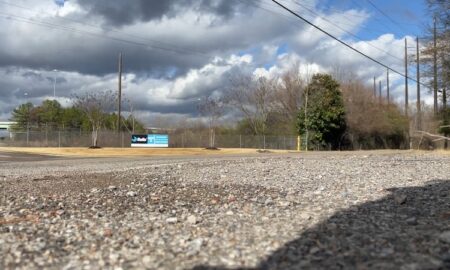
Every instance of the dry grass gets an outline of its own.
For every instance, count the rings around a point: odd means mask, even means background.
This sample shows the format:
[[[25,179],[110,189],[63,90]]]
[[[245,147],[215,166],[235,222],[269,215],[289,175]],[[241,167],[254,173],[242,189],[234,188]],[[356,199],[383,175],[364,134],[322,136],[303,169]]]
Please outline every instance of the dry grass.
[[[2,147],[1,150],[8,152],[16,152],[36,154],[60,156],[89,157],[108,157],[141,156],[188,156],[211,155],[225,155],[248,154],[257,154],[257,149],[231,149],[209,150],[198,148],[103,148],[99,149],[77,148],[57,148],[23,147]],[[287,153],[290,151],[284,150],[270,150],[271,153]]]
[[[429,153],[434,153],[442,155],[450,156],[450,149],[445,150],[443,149],[437,149],[439,150],[429,151],[422,151],[420,152]]]
[[[208,150],[201,148],[111,148],[91,149],[79,147],[57,148],[35,147],[1,147],[0,149],[5,152],[14,152],[36,154],[58,156],[85,157],[127,157],[150,156],[202,156],[225,155],[239,155],[258,154],[258,149],[249,149],[229,148],[217,150]],[[450,156],[450,150],[437,150],[433,151],[411,150],[365,150],[361,151],[349,151],[333,152],[345,155],[349,154],[354,155],[360,155],[375,154],[379,155],[402,154],[435,154],[443,156]],[[290,150],[269,150],[270,153],[275,153],[280,154],[297,152]],[[311,151],[307,152],[302,151],[301,155],[310,154],[319,154],[324,152]]]

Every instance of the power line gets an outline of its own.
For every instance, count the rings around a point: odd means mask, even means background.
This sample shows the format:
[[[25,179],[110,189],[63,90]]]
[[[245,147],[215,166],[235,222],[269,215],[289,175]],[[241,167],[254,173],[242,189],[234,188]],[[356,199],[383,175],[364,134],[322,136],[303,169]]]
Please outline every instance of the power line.
[[[184,49],[181,50],[179,49],[168,48],[160,46],[138,42],[116,37],[109,36],[84,30],[76,29],[78,28],[64,26],[21,16],[16,15],[3,12],[0,12],[0,14],[7,16],[4,18],[30,24],[47,27],[47,28],[56,29],[77,33],[85,34],[100,38],[108,39],[116,41],[130,44],[138,46],[148,47],[156,49],[161,50],[178,53],[200,54],[206,56],[207,55],[192,51]],[[311,23],[307,20],[290,10],[285,7],[276,1],[272,0],[274,2],[309,24],[313,26],[334,39],[355,51],[359,53],[373,61],[385,67],[390,69],[394,72],[402,76],[406,76],[401,73],[391,68],[363,53],[359,51],[325,31]],[[80,21],[70,20],[78,23],[92,27],[98,28],[94,26],[79,22]],[[5,2],[0,1],[0,3],[9,4]],[[273,11],[271,12],[280,15],[282,15]],[[415,81],[414,78],[410,80]],[[114,32],[123,33],[118,31]]]
[[[395,25],[400,28],[401,28],[402,32],[403,30],[405,34],[406,33],[409,32],[406,30],[405,32],[405,29],[401,26],[387,14],[379,8],[370,0],[366,0],[371,6],[375,8],[378,12],[384,16]]]
[[[334,11],[338,13],[344,14],[347,16],[353,17],[357,18],[357,17],[361,18],[365,18],[367,17],[366,15],[354,14],[344,13],[342,9],[334,8],[327,7],[326,10],[330,11]],[[413,23],[406,22],[402,21],[396,21],[397,24],[406,25],[411,25],[418,26],[417,24]],[[317,9],[315,8],[321,9],[320,6],[312,5],[310,5],[303,3],[302,4],[309,7],[310,8]],[[363,7],[356,2],[355,1],[351,1],[354,3],[358,6],[363,9]],[[321,8],[324,10],[326,9]]]
[[[353,21],[347,17],[363,18],[366,19],[369,17],[367,15],[353,14],[347,12],[343,12],[343,10],[334,8],[331,8],[327,7],[328,12],[329,11],[334,11],[336,15],[337,14],[342,15],[344,19],[350,23],[351,24],[346,24],[340,21],[331,21],[336,24],[346,25],[353,26],[355,25]],[[387,32],[384,30],[374,28],[365,26],[366,25],[359,25],[358,27],[369,30],[371,32],[379,33],[384,34]],[[388,28],[392,31],[395,32],[390,26],[386,24],[381,20],[379,18],[375,17],[375,19]],[[357,2],[358,1],[353,0],[351,1],[362,10],[366,9]],[[306,6],[312,9],[316,9],[315,5],[310,5],[303,3],[301,4],[304,6]],[[408,23],[404,22],[397,22],[398,24],[413,25],[417,27],[417,24]],[[320,7],[317,7],[318,8],[320,9]]]
[[[3,12],[0,12],[3,16],[2,17],[6,19],[30,24],[39,26],[43,26],[48,28],[62,30],[74,33],[84,34],[96,37],[118,41],[135,45],[147,47],[152,47],[158,49],[172,51],[172,50],[166,48],[160,47],[155,46],[142,43],[123,39],[104,35],[83,30],[78,29],[71,27],[63,26],[42,21],[35,20],[30,18],[24,17]]]
[[[347,47],[361,55],[382,66],[402,76],[402,77],[406,77],[404,74],[392,68],[381,62],[362,52],[354,48],[345,42],[336,37],[303,17],[298,14],[276,0],[271,0],[275,3],[282,8],[303,21],[323,33]],[[417,82],[417,80],[407,77],[411,80]]]
[[[392,57],[396,58],[400,61],[404,60],[383,50],[378,47],[367,42],[359,37],[355,34],[339,26],[340,25],[355,27],[355,23],[350,20],[347,16],[353,16],[363,18],[367,18],[367,16],[351,14],[343,13],[342,10],[334,9],[330,8],[329,10],[338,10],[338,15],[342,15],[344,19],[350,23],[345,23],[341,21],[338,21],[325,18],[322,15],[321,19],[325,20],[335,27],[343,31],[361,41],[378,50],[380,50]],[[357,25],[358,28],[369,30],[366,32],[371,32],[375,34],[386,34],[386,32],[379,29],[368,27],[364,25]],[[264,8],[258,5],[254,4],[253,6],[266,10],[273,14],[281,16],[286,17],[285,15],[273,12]],[[303,8],[309,7],[316,8],[310,5],[301,4],[292,0],[295,3],[301,6],[306,6]],[[258,4],[265,4],[269,5],[269,3],[261,2]],[[244,0],[236,0],[242,2]],[[389,27],[388,24],[384,26]],[[252,1],[258,1],[256,0],[249,0]],[[315,14],[320,17],[316,12]],[[312,11],[309,9],[310,13]]]
[[[103,28],[77,20],[72,19],[68,18],[58,17],[59,20],[72,22],[98,30],[103,31],[115,32],[122,35],[145,41],[152,43],[157,43],[161,45],[150,44],[146,44],[139,42],[127,40],[123,38],[119,38],[108,36],[103,34],[90,32],[85,30],[81,30],[76,28],[65,26],[60,25],[49,22],[43,21],[39,21],[34,19],[8,13],[0,12],[10,17],[19,17],[20,19],[34,22],[39,23],[42,27],[44,23],[49,26],[53,26],[56,28],[62,29],[62,28],[75,30],[77,32],[83,32],[90,35],[100,36],[118,41],[129,43],[136,45],[142,46],[151,47],[155,49],[181,53],[196,54],[204,56],[209,57],[209,56],[201,52],[192,49],[182,48],[170,43],[160,41],[152,39],[131,34],[111,28]],[[37,15],[36,11],[32,9],[16,4],[3,1],[0,1],[0,4],[11,6],[25,10],[34,14],[32,15]],[[53,16],[53,14],[44,11],[39,13],[49,14]]]
[[[263,1],[253,0],[248,0],[248,2],[247,2],[243,0],[234,0],[247,4],[249,4],[255,7],[277,16],[283,17],[287,21],[293,22],[297,23],[297,20],[293,20],[291,17],[287,16],[284,14],[279,13],[269,9],[262,6],[261,5],[269,6],[271,9],[274,6],[269,4],[271,3],[267,3]],[[348,15],[343,13],[339,9],[339,14],[344,16],[344,18],[350,23],[344,23],[340,21],[329,20],[334,24],[339,24],[353,27],[355,26],[354,22],[353,25],[350,20],[346,17]],[[381,30],[364,26],[365,25],[359,25],[358,27],[369,30],[373,32],[384,34],[385,32]],[[366,16],[360,15],[356,16],[362,18],[366,18]]]
[[[341,21],[332,20],[328,19],[334,24],[337,24],[349,26],[354,27],[355,23],[351,21],[348,17],[348,16],[360,18],[367,18],[367,16],[354,14],[350,14],[342,12],[342,10],[334,9],[330,8],[329,10],[333,10],[337,12],[334,14],[342,15],[345,20],[349,22],[350,23],[345,23]],[[381,34],[385,34],[385,31],[365,26],[366,25],[358,25],[359,28],[370,30],[368,31],[373,32]],[[312,9],[316,7],[309,5],[305,5],[303,2],[302,5],[306,6]],[[271,12],[272,13],[276,15],[284,16],[285,15],[279,13]],[[262,4],[264,4],[268,5],[270,4],[262,1],[257,3]],[[259,8],[263,7],[258,6],[254,5],[255,6]],[[271,4],[270,7],[274,7]],[[244,1],[242,0],[237,0],[240,1]],[[252,1],[256,1],[258,0],[254,0]],[[268,9],[264,9],[264,8],[262,9],[266,10]]]
[[[249,0],[249,2],[244,2],[244,0],[234,0],[239,2],[246,3],[253,2],[253,4],[249,4],[255,7],[266,11],[277,16],[283,17],[284,20],[296,23],[297,21],[290,19],[292,17],[289,17],[283,14],[278,13],[268,9],[261,6],[261,4],[265,4],[268,5],[270,4],[262,1],[257,3],[257,0]],[[327,21],[334,26],[337,27],[343,31],[346,31],[348,34],[353,36],[359,40],[365,42],[365,41],[358,37],[354,34],[338,26],[338,24],[354,27],[356,25],[354,24],[347,24],[340,21],[335,21],[327,19],[321,18]],[[385,31],[383,31],[376,29],[364,26],[365,25],[359,25],[358,27],[369,30],[372,32],[375,32],[381,34],[385,34]],[[389,55],[402,61],[404,61],[403,60],[367,42],[366,42],[368,45],[380,50]],[[345,19],[351,22],[346,16],[348,14],[340,13],[340,15],[343,15]],[[362,15],[358,17],[366,17]],[[270,5],[271,9],[274,6]]]
[[[166,46],[170,46],[176,49],[181,50],[186,50],[188,51],[197,53],[202,54],[201,52],[192,50],[192,49],[181,48],[173,44],[156,40],[131,34],[112,28],[103,27],[101,28],[95,25],[90,24],[82,21],[64,17],[57,17],[59,20],[73,22],[81,25],[90,27],[101,31],[105,31],[114,32],[127,36],[147,41],[161,44]],[[37,14],[35,10],[16,4],[3,1],[0,1],[0,4],[8,5],[11,6],[32,12],[35,16]],[[53,14],[52,13],[43,11],[42,13],[49,14],[47,15],[53,16]]]
[[[387,24],[382,20],[376,16],[373,18],[376,20],[387,28],[394,33],[399,33],[398,31],[394,30],[391,26]],[[354,4],[362,9],[366,9],[361,5],[360,5],[358,1],[352,0],[351,0]]]
[[[403,61],[404,60],[400,58],[396,56],[395,56],[388,52],[370,43],[365,41],[361,38],[355,34],[339,26],[334,24],[329,20],[328,19],[321,16],[319,14],[312,10],[304,6],[300,3],[298,1],[292,0],[293,2],[307,10],[314,15],[315,15],[319,18],[324,20],[328,22],[337,28],[343,31],[351,36],[380,51],[388,55],[401,61]]]
[[[43,21],[41,21],[7,13],[1,12],[0,10],[0,14],[3,14],[3,18],[29,24],[46,27],[47,28],[60,30],[68,32],[77,33],[99,38],[112,40],[118,42],[130,44],[147,48],[149,48],[181,54],[185,55],[187,54],[199,56],[208,56],[204,54],[200,55],[192,52],[188,52],[170,48],[139,42],[125,39],[92,32],[71,27],[63,26]]]
[[[267,3],[260,1],[262,2],[258,2],[258,0],[248,0],[248,2],[247,2],[244,0],[236,0],[234,1],[238,1],[242,3],[249,4],[257,8],[265,11],[274,15],[278,16],[283,19],[287,21],[296,23],[297,21],[291,18],[291,17],[281,13],[276,12],[270,9],[261,6],[261,4],[267,4]]]

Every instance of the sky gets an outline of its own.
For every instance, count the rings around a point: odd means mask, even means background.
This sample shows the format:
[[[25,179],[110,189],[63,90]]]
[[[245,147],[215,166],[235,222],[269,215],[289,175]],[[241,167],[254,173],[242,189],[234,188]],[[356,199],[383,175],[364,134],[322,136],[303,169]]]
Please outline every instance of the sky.
[[[338,68],[344,72],[348,71],[368,85],[372,85],[373,77],[381,80],[385,91],[386,69],[368,60],[314,29],[280,8],[270,0],[95,0],[13,0],[0,0],[0,34],[2,41],[0,48],[0,121],[9,119],[14,108],[25,102],[40,104],[43,100],[56,98],[63,106],[70,106],[71,96],[88,91],[117,90],[117,61],[119,53],[123,53],[123,79],[124,109],[132,112],[148,126],[157,126],[161,119],[176,121],[198,117],[197,107],[199,99],[210,95],[220,96],[229,84],[230,74],[241,73],[270,77],[277,76],[297,64],[301,73],[329,72]],[[422,36],[428,17],[424,0],[278,0],[312,22],[375,59],[403,73],[404,38],[410,43],[409,54],[414,52],[415,36]],[[391,71],[391,94],[396,102],[403,103],[404,79]],[[410,82],[410,105],[415,101],[415,82]],[[422,99],[430,103],[432,99],[425,88]],[[414,76],[414,67],[410,66],[410,75]]]

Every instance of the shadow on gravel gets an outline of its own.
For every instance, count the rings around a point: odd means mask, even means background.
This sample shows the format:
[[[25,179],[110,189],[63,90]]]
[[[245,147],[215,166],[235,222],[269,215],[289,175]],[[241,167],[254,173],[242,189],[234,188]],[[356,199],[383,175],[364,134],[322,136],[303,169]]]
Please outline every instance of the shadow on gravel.
[[[337,213],[326,221],[302,233],[298,239],[289,242],[269,256],[254,269],[450,269],[450,180],[437,180],[429,182],[426,186],[389,189],[391,194],[380,200],[363,204]],[[223,267],[196,266],[194,270],[228,269]]]

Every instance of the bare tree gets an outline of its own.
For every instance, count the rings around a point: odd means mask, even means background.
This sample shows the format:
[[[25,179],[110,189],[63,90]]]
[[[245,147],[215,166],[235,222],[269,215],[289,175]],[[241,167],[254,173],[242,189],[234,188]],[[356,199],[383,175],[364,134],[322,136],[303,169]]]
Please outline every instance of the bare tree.
[[[275,98],[276,80],[263,77],[255,78],[249,75],[250,76],[239,76],[232,78],[232,85],[226,96],[227,102],[231,105],[236,107],[244,116],[249,123],[253,131],[257,135],[264,135],[267,131],[267,122],[269,113],[273,111],[275,107]]]
[[[277,80],[277,84],[275,92],[275,103],[277,107],[276,111],[283,117],[281,120],[294,134],[298,133],[296,126],[298,114],[303,103],[304,107],[305,117],[307,114],[307,103],[308,95],[306,94],[307,86],[311,80],[313,72],[310,70],[310,66],[306,66],[302,73],[300,70],[300,64],[296,63],[288,70],[281,75]],[[308,137],[308,132],[305,133]]]
[[[128,104],[129,110],[128,121],[131,121],[131,131],[129,125],[124,117],[123,119],[122,117],[122,123],[130,134],[134,134],[135,133],[136,119],[134,113],[134,105],[131,99],[123,95],[123,98],[124,102]]]
[[[340,88],[343,96],[346,112],[347,131],[341,141],[347,138],[355,149],[362,147],[370,147],[374,148],[378,147],[391,148],[408,147],[409,120],[407,116],[402,115],[400,107],[394,103],[388,103],[386,98],[381,98],[381,102],[373,98],[373,92],[371,87],[365,85],[363,82],[356,79],[352,82],[342,83]],[[413,109],[410,113],[413,114]]]
[[[278,83],[275,92],[275,98],[277,102],[278,107],[278,111],[285,117],[287,121],[294,122],[301,106],[303,95],[306,85],[306,79],[302,77],[299,71],[298,65],[294,65],[293,67],[281,75],[282,76],[278,79]]]
[[[358,77],[356,73],[350,68],[346,68],[341,65],[338,63],[333,63],[335,64],[331,64],[330,73],[330,75],[340,83],[350,84],[356,80],[358,79]]]
[[[92,129],[92,143],[91,147],[96,148],[98,147],[98,133],[104,124],[107,117],[108,111],[112,109],[115,103],[116,97],[115,93],[111,91],[102,91],[98,92],[87,92],[83,94],[73,96],[73,105],[78,108],[85,113],[91,125]]]
[[[202,116],[207,117],[209,133],[209,148],[215,148],[215,130],[217,126],[219,119],[223,116],[224,110],[224,104],[221,99],[217,99],[210,97],[206,97],[201,99],[198,108],[199,111]]]

